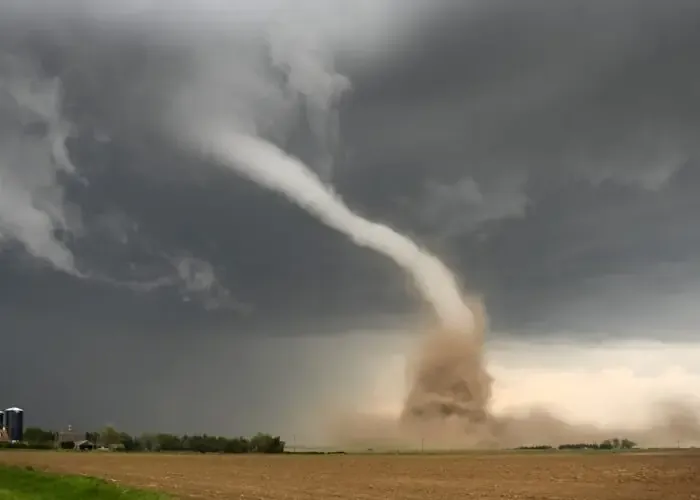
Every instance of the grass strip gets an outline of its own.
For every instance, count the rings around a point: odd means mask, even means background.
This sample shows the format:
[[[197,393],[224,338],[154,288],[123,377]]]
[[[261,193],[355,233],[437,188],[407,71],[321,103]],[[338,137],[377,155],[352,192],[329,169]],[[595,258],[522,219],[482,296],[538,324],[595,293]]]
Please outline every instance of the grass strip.
[[[171,497],[156,492],[144,491],[128,488],[100,479],[83,476],[72,476],[41,472],[28,467],[23,468],[3,466],[0,465],[0,500],[124,500],[167,500]]]

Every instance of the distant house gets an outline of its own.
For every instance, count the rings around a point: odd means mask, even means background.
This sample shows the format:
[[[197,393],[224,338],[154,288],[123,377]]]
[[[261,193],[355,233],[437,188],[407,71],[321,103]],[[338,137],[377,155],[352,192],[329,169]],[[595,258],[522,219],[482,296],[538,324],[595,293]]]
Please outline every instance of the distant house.
[[[0,443],[3,442],[9,442],[9,437],[7,432],[4,428],[0,428]]]

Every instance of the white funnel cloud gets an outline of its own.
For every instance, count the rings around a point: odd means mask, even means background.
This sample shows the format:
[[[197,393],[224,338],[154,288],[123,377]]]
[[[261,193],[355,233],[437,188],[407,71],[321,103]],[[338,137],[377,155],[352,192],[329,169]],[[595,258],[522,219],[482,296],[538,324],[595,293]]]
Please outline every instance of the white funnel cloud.
[[[354,213],[331,188],[324,185],[318,176],[297,159],[288,155],[272,144],[258,137],[238,133],[225,127],[197,127],[189,138],[201,149],[223,164],[260,185],[282,194],[327,225],[349,236],[355,244],[369,248],[392,259],[411,276],[424,299],[431,304],[444,326],[449,329],[459,331],[471,331],[473,327],[473,314],[463,300],[460,288],[452,272],[438,259],[407,238],[385,225],[370,221]]]

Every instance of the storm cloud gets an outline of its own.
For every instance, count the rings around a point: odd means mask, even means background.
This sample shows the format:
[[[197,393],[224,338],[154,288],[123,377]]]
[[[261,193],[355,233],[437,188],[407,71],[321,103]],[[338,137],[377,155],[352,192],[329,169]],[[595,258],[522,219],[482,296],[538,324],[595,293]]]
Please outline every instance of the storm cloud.
[[[696,341],[700,233],[693,228],[700,209],[698,68],[694,56],[700,48],[700,6],[690,1],[514,1],[427,2],[411,8],[397,2],[302,2],[297,10],[284,1],[188,2],[82,2],[65,0],[41,7],[39,2],[9,2],[0,7],[0,330],[7,361],[0,369],[0,404],[21,406],[41,425],[98,426],[110,421],[137,431],[161,427],[181,431],[246,432],[264,416],[286,433],[295,431],[269,416],[293,414],[299,400],[311,404],[331,389],[319,386],[318,373],[343,363],[346,375],[364,370],[365,350],[345,347],[351,330],[378,332],[361,337],[368,352],[390,342],[388,331],[416,329],[422,306],[401,273],[379,256],[355,246],[284,199],[206,161],[173,138],[172,117],[196,113],[236,121],[304,160],[358,212],[407,233],[445,260],[471,291],[483,295],[491,321],[490,338],[540,339],[583,343],[602,339]],[[201,418],[194,409],[202,404],[220,405],[222,412]],[[82,394],[92,394],[93,403],[74,413]]]

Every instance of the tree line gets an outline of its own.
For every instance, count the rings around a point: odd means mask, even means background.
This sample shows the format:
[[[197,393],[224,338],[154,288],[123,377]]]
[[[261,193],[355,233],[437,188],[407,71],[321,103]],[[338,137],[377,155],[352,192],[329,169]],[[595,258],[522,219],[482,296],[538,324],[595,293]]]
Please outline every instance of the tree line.
[[[121,432],[112,427],[106,427],[98,432],[88,432],[78,437],[84,437],[84,440],[98,447],[104,447],[117,451],[125,451],[130,452],[145,451],[156,452],[160,451],[177,452],[224,453],[283,453],[285,449],[285,442],[278,436],[274,436],[270,434],[260,433],[248,438],[244,437],[229,438],[204,434],[198,435],[179,435],[163,433],[144,434],[140,436],[133,436],[125,432]],[[24,433],[24,442],[13,445],[5,442],[5,447],[17,447],[37,449],[49,449],[54,448],[75,449],[77,436],[71,435],[70,440],[63,438],[61,433],[46,430],[36,427],[28,427]]]
[[[613,439],[604,440],[600,443],[582,443],[562,444],[557,447],[556,448],[560,450],[581,450],[585,449],[598,450],[612,450],[616,449],[625,450],[636,448],[637,444],[628,439],[613,438]],[[523,450],[549,450],[554,449],[554,447],[550,445],[536,445],[532,446],[522,446],[517,449]]]
[[[187,452],[236,454],[243,453],[285,453],[285,443],[280,437],[260,432],[250,438],[242,437],[231,438],[204,434],[198,435],[180,435],[164,433],[147,433],[136,437],[109,426],[97,432],[88,432],[78,436],[72,433],[71,440],[60,439],[63,434],[31,426],[24,431],[24,443],[0,443],[0,448],[51,449],[57,448],[75,449],[76,445],[75,439],[82,438],[93,445],[117,451],[134,452],[144,451],[151,452]],[[561,444],[555,449],[564,450],[627,450],[635,448],[637,444],[628,439],[613,438],[597,443],[581,443]],[[519,450],[551,450],[556,448],[550,445],[519,446]]]

